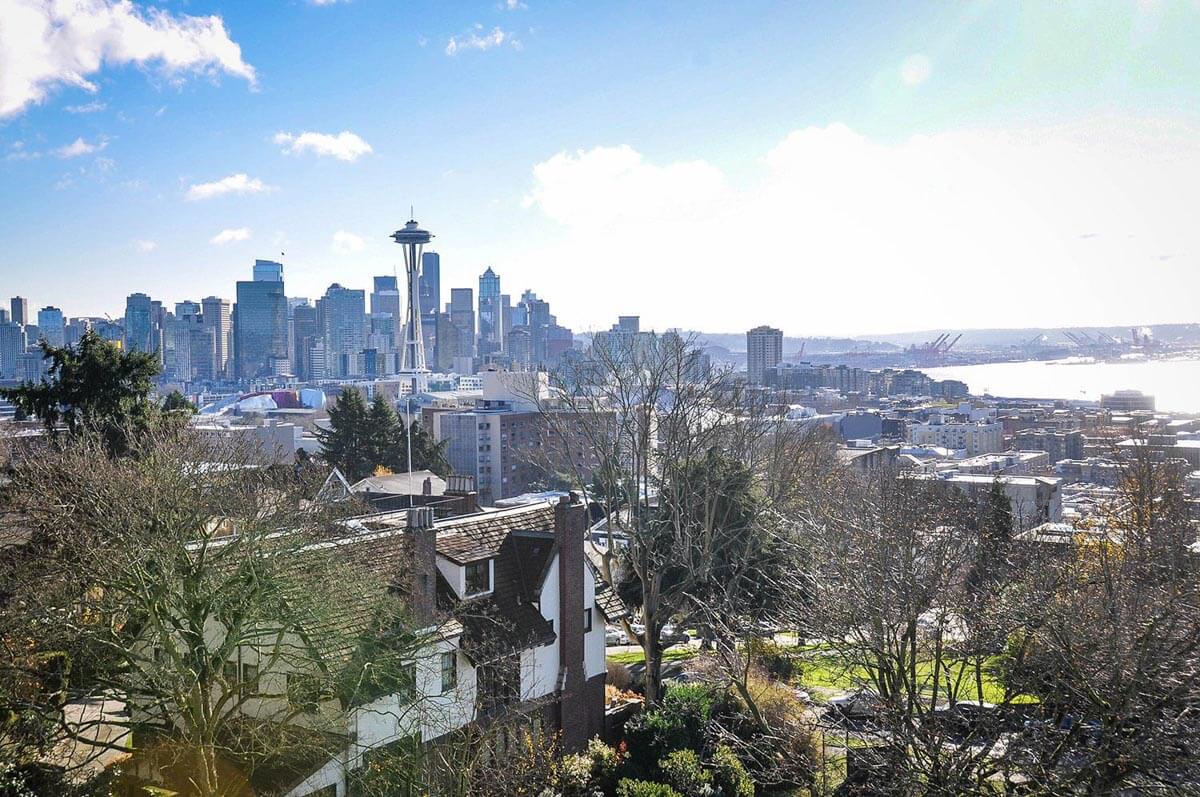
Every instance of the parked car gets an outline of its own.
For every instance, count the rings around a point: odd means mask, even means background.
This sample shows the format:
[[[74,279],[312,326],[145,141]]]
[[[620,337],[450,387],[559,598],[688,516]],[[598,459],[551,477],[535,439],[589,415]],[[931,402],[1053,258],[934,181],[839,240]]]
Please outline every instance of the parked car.
[[[846,722],[856,725],[871,724],[877,722],[880,718],[883,705],[877,694],[868,690],[861,690],[828,701],[827,717],[834,720]]]
[[[663,626],[661,633],[661,642],[664,647],[680,644],[686,644],[690,642],[691,637],[685,630],[673,624],[668,624]]]
[[[623,629],[618,626],[608,625],[605,630],[605,646],[621,646],[629,644],[628,636]]]

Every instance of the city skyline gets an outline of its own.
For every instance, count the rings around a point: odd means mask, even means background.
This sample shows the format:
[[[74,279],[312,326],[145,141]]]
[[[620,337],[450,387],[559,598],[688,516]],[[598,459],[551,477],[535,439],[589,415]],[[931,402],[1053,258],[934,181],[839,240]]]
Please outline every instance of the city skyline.
[[[250,260],[286,254],[290,294],[315,299],[332,283],[366,288],[374,275],[397,273],[399,254],[386,236],[406,219],[409,205],[442,235],[443,284],[467,286],[490,265],[511,285],[555,295],[559,315],[580,330],[603,329],[615,313],[640,313],[648,325],[737,332],[767,322],[794,335],[863,335],[919,328],[1188,322],[1195,319],[1190,297],[1200,288],[1196,238],[1186,213],[1200,196],[1200,60],[1189,44],[1200,31],[1200,11],[1181,3],[1132,3],[1109,8],[1028,6],[1015,13],[985,5],[809,8],[760,4],[682,16],[663,9],[480,3],[414,8],[398,19],[381,3],[297,3],[268,14],[241,4],[198,2],[151,17],[146,5],[98,1],[69,24],[25,0],[2,0],[6,29],[0,38],[0,138],[0,236],[5,291],[80,317],[114,312],[136,290],[174,300],[229,293]],[[1071,298],[1050,310],[1024,299],[1030,290]],[[423,113],[398,130],[403,107],[419,95]],[[1172,289],[1128,289],[1129,274]],[[319,56],[326,46],[356,55],[333,63]],[[88,39],[81,19],[89,14],[105,35]],[[736,280],[715,277],[736,262]]]

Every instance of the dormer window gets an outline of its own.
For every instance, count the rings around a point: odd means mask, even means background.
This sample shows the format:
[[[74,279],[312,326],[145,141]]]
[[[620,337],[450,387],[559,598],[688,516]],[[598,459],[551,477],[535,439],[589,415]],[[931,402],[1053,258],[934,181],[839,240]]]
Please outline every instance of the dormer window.
[[[490,572],[490,561],[486,559],[465,564],[465,595],[469,596],[490,591],[491,587]]]

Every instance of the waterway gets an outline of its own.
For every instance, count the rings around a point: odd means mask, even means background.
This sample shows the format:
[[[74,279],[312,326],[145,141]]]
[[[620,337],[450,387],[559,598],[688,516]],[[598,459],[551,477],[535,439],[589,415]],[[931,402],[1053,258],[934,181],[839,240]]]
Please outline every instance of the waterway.
[[[1200,413],[1200,359],[1159,360],[1125,360],[1113,362],[1099,362],[1077,358],[1063,360],[984,364],[921,369],[934,378],[961,380],[967,384],[971,393],[1010,397],[1090,400],[1098,401],[1102,393],[1110,393],[1123,389],[1135,389],[1155,396],[1159,410]]]

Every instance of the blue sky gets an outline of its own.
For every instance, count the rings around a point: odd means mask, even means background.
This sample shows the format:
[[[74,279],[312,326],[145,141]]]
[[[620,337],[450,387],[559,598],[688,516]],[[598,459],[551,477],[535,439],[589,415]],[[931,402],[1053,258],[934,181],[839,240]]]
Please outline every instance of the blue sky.
[[[581,330],[608,325],[618,314],[641,313],[648,324],[731,332],[768,322],[796,335],[882,332],[908,328],[1193,321],[1200,273],[1193,211],[1200,197],[1199,10],[1186,3],[914,4],[692,3],[390,2],[117,3],[110,0],[0,0],[0,293],[61,306],[68,315],[122,314],[125,294],[142,290],[168,302],[214,294],[230,297],[255,258],[285,254],[288,294],[316,297],[332,282],[368,288],[372,273],[390,273],[401,253],[387,238],[414,206],[443,256],[443,289],[474,283],[488,264],[501,274],[505,293],[536,289],[566,324]]]

